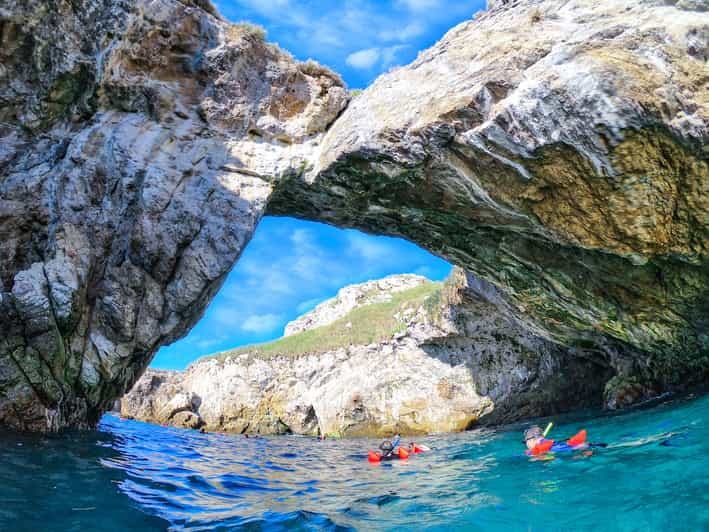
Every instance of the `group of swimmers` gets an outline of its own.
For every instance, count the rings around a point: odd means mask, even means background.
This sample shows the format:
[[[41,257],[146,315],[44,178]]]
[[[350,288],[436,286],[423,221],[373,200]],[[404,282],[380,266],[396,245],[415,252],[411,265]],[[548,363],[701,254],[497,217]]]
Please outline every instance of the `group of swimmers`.
[[[550,457],[553,453],[564,452],[581,451],[586,456],[591,456],[593,448],[606,447],[606,443],[592,443],[586,441],[587,435],[586,429],[563,441],[559,441],[546,437],[553,426],[551,422],[544,431],[535,424],[524,431],[524,442],[527,448],[525,454],[534,457]],[[411,442],[408,446],[401,446],[400,441],[400,436],[396,434],[393,441],[385,440],[379,446],[380,452],[370,451],[368,457],[370,462],[377,462],[403,458],[408,458],[409,454],[431,450],[428,447]]]

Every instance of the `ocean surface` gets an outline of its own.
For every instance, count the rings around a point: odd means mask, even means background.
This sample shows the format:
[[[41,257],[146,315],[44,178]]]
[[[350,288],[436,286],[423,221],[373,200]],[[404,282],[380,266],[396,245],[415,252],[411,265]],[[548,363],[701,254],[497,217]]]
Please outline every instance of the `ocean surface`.
[[[586,427],[590,441],[609,443],[591,455],[558,455],[552,460],[531,460],[523,455],[522,424],[504,428],[416,438],[434,449],[430,452],[412,456],[409,460],[370,465],[366,459],[367,450],[379,442],[365,439],[319,441],[303,437],[245,438],[236,435],[208,434],[151,425],[105,415],[97,431],[49,436],[0,434],[0,530],[56,531],[239,530],[495,530],[694,531],[709,530],[709,396],[690,396],[611,416],[592,412],[557,418],[551,436],[562,438]]]

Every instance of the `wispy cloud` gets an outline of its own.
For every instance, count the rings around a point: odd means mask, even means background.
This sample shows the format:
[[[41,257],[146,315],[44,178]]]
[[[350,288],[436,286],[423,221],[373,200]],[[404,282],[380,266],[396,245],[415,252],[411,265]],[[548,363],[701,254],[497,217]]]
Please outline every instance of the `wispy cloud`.
[[[303,314],[315,308],[319,303],[323,301],[323,298],[312,298],[298,304],[296,309],[299,314]]]
[[[261,333],[270,332],[278,329],[281,325],[282,317],[276,314],[266,314],[262,315],[251,315],[246,318],[241,325],[241,329],[248,332]]]
[[[213,315],[213,319],[218,323],[223,326],[234,326],[240,321],[242,317],[242,313],[238,309],[227,306],[221,306],[216,307]]]
[[[407,42],[425,33],[426,25],[419,21],[414,21],[402,27],[398,27],[388,28],[379,33],[379,38],[384,41],[394,41]]]
[[[404,6],[413,11],[422,12],[429,12],[432,10],[440,8],[442,1],[440,0],[398,0],[397,3]]]
[[[377,67],[384,69],[396,64],[397,60],[397,54],[408,46],[405,45],[395,45],[390,47],[378,48],[373,48],[360,50],[349,55],[346,60],[347,64],[358,69],[370,69]]]
[[[352,53],[347,56],[346,61],[347,64],[355,68],[362,69],[369,69],[378,63],[381,53],[379,48],[370,48],[357,51]]]
[[[368,262],[387,260],[391,257],[392,250],[387,246],[387,242],[355,231],[352,231],[347,233],[347,240],[349,244],[349,250],[350,254]]]
[[[398,56],[399,52],[407,48],[407,45],[396,45],[391,47],[383,48],[381,56],[381,62],[382,68],[387,68],[398,63]]]
[[[223,336],[211,338],[200,340],[195,343],[196,347],[200,350],[201,353],[207,353],[218,345],[227,338]]]

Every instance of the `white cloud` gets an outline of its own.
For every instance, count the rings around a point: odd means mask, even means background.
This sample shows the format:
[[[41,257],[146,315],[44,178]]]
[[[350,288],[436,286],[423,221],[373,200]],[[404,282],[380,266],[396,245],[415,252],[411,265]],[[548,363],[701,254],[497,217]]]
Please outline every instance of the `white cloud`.
[[[404,6],[413,11],[424,11],[436,9],[440,7],[440,0],[399,0],[397,3]]]
[[[299,255],[293,261],[291,270],[295,276],[303,280],[308,281],[319,278],[322,274],[322,272],[328,269],[328,261],[317,256]]]
[[[382,67],[386,68],[395,64],[397,61],[396,57],[399,51],[406,48],[406,45],[398,45],[382,49]]]
[[[266,269],[260,276],[256,276],[249,280],[252,287],[258,287],[260,292],[266,297],[276,295],[289,295],[295,293],[291,278],[283,268],[276,264],[272,266],[264,265]]]
[[[431,268],[427,266],[421,266],[416,269],[415,269],[413,273],[419,275],[426,277],[430,279],[433,277],[433,272]]]
[[[248,332],[259,333],[263,333],[273,331],[281,325],[282,317],[276,314],[268,313],[270,314],[256,315],[250,315],[241,325],[241,329]]]
[[[221,325],[232,326],[238,323],[241,318],[241,312],[234,308],[221,305],[214,309],[213,314],[213,318]]]
[[[358,256],[366,262],[379,261],[390,258],[391,248],[386,242],[358,232],[353,231],[348,233],[349,251],[353,255]]]
[[[218,337],[220,338],[215,338],[200,340],[195,343],[195,344],[200,351],[206,351],[211,349],[225,339],[222,337]]]
[[[285,12],[290,8],[290,0],[239,0],[239,3],[244,6],[264,15],[274,15]]]
[[[346,63],[354,68],[363,69],[370,69],[377,63],[380,57],[380,52],[379,48],[368,48],[370,49],[365,49],[349,54],[346,59]]]
[[[313,244],[312,232],[308,229],[298,228],[293,231],[290,238],[293,244],[298,247],[301,246],[312,246]]]
[[[394,28],[388,28],[379,34],[379,38],[385,41],[395,41],[406,42],[419,36],[425,33],[426,27],[422,22],[414,21],[401,28],[396,27]]]

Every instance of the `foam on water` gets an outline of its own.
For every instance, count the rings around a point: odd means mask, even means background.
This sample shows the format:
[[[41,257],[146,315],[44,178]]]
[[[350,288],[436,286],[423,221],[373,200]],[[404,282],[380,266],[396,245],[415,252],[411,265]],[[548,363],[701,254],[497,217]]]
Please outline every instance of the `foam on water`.
[[[590,440],[610,443],[589,457],[566,455],[547,461],[533,461],[522,455],[521,426],[418,438],[435,450],[406,460],[371,465],[365,453],[379,442],[361,439],[320,441],[299,437],[248,439],[234,435],[208,434],[162,427],[105,416],[98,431],[48,437],[0,433],[0,530],[158,530],[162,529],[335,530],[344,529],[389,530],[709,530],[709,396],[677,400],[615,416],[584,415],[557,419],[552,436],[567,436],[587,427]]]

